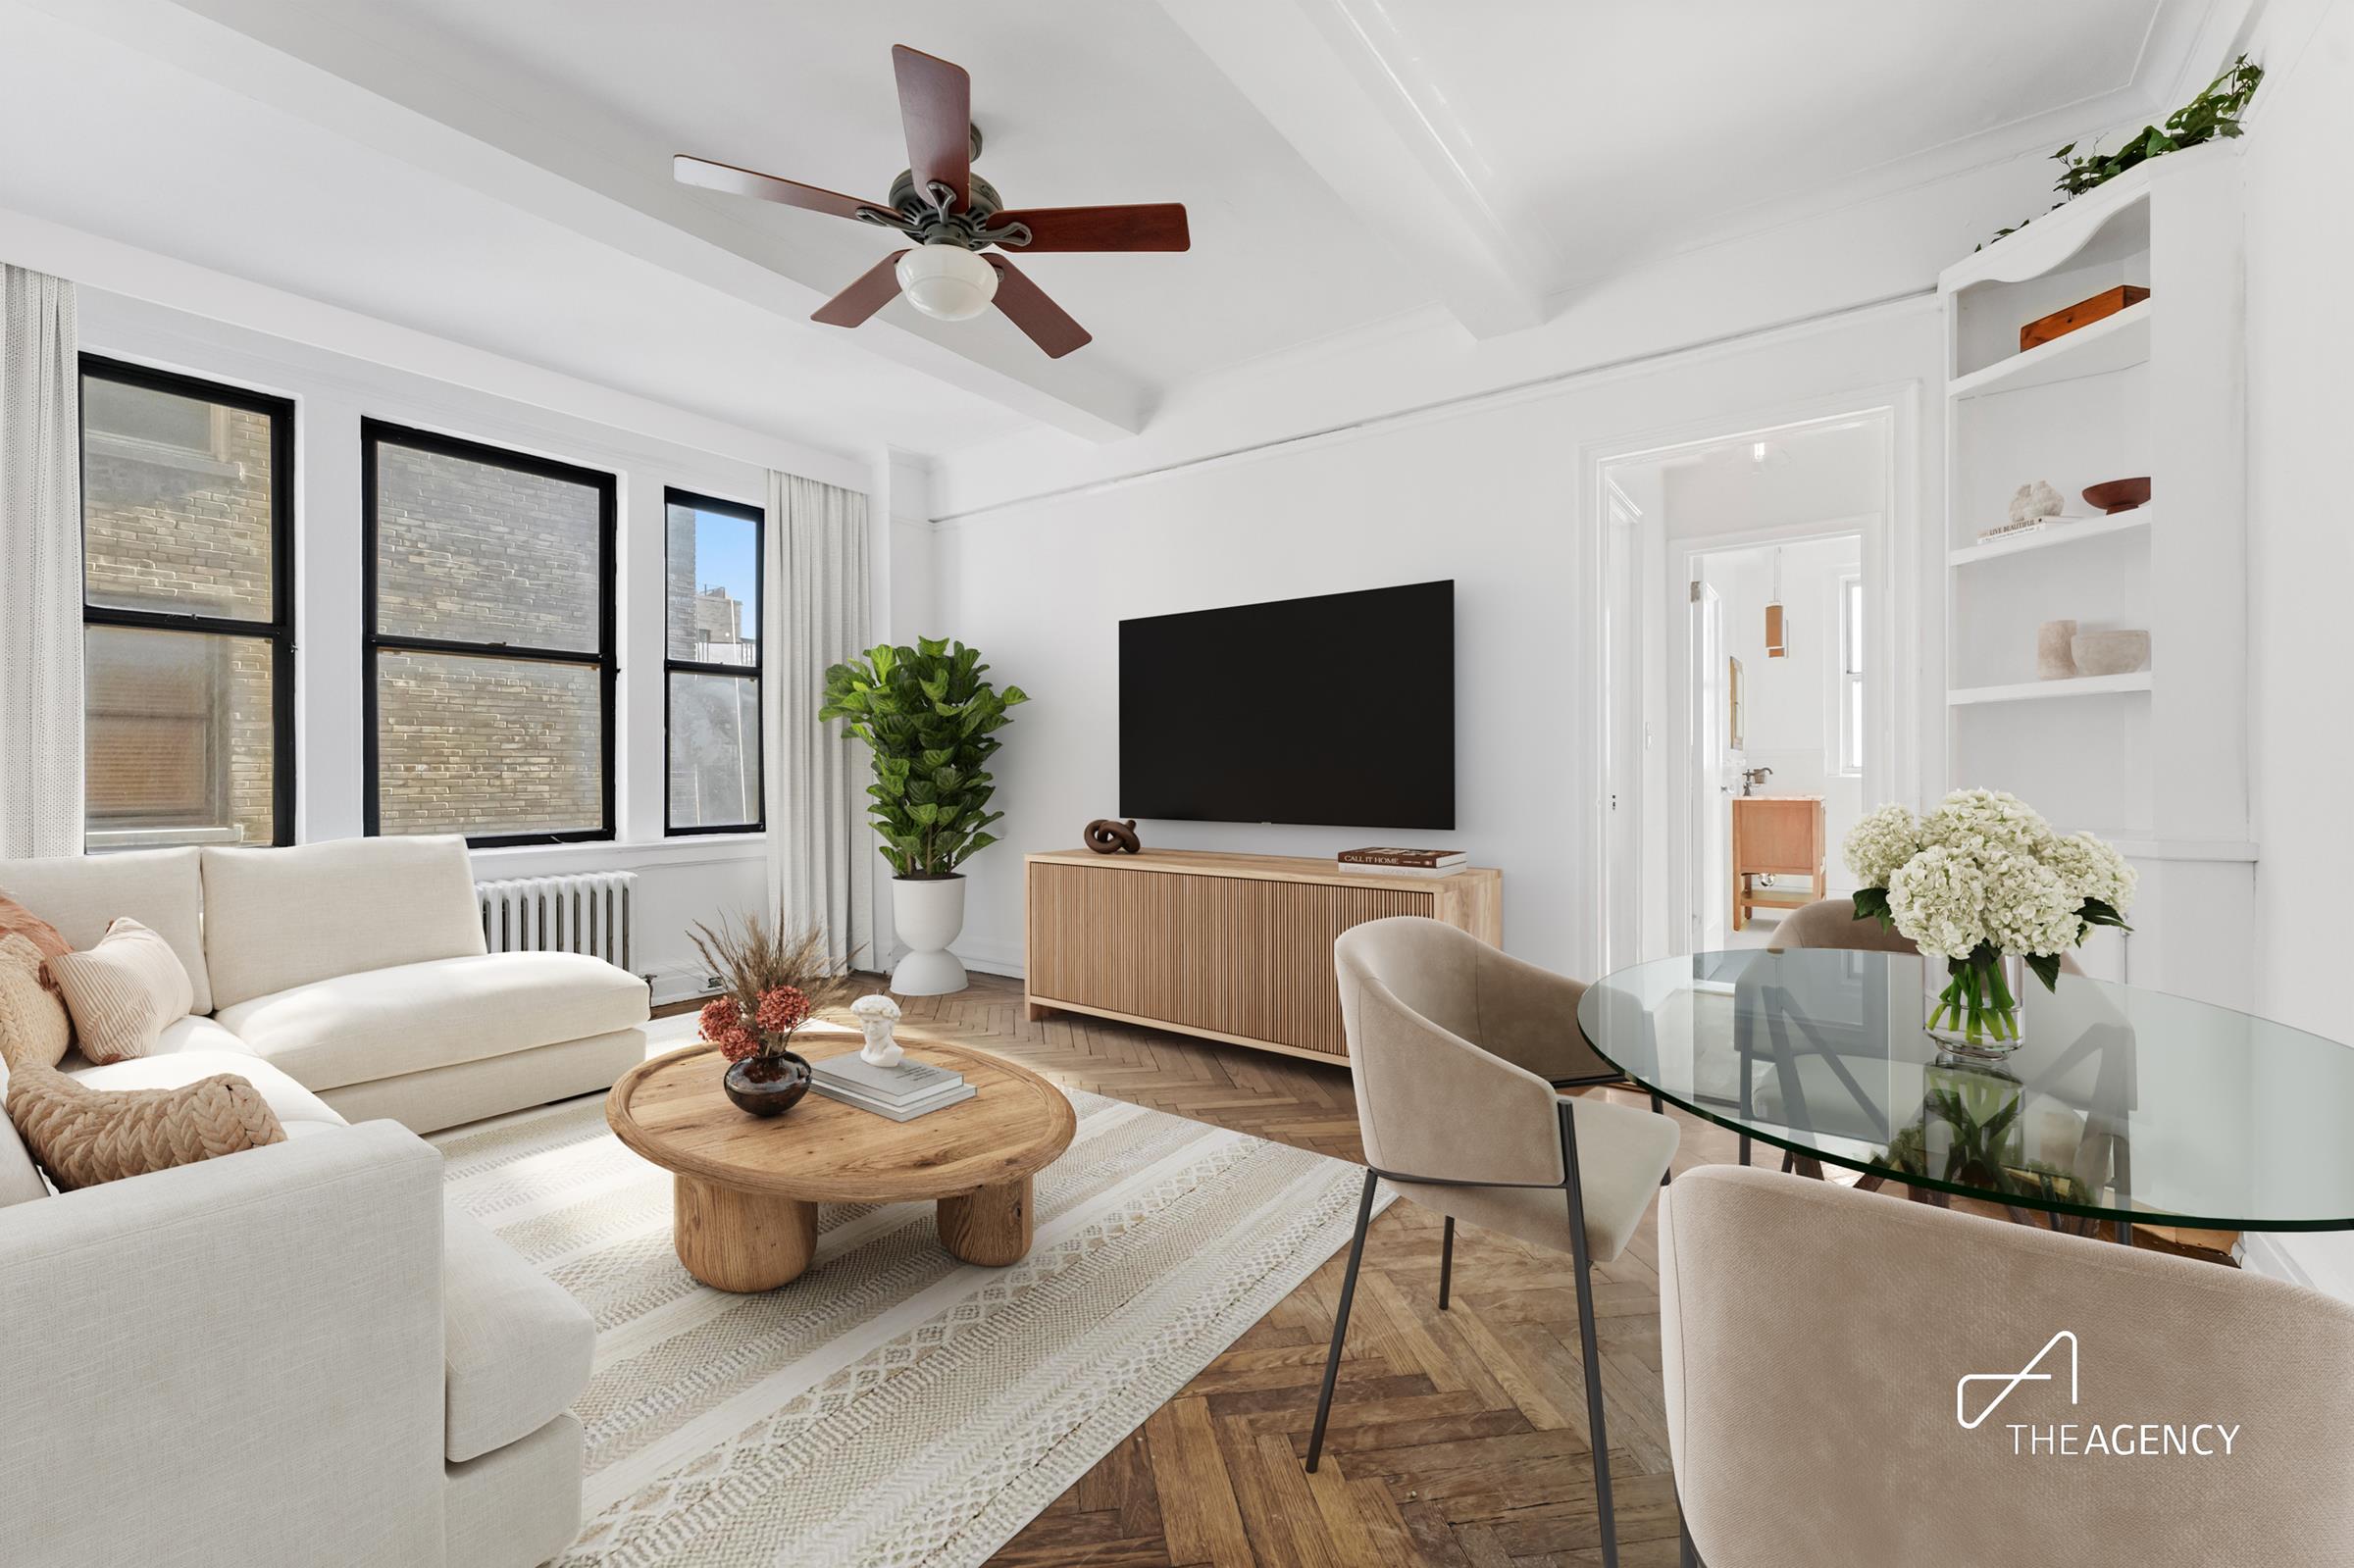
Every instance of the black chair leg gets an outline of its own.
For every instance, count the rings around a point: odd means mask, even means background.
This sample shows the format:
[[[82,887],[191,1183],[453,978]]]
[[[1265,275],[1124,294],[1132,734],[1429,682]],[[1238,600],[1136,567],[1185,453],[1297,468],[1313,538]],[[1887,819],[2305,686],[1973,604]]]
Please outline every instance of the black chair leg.
[[[1366,1172],[1351,1249],[1305,1468],[1311,1474],[1317,1470],[1361,1259],[1377,1182],[1374,1172]]]
[[[1751,1165],[1751,1150],[1752,1140],[1750,1136],[1745,1133],[1740,1136],[1738,1140],[1739,1152],[1738,1163],[1744,1166]]]
[[[1565,1103],[1561,1111],[1568,1217],[1576,1282],[1582,1358],[1586,1385],[1588,1421],[1595,1480],[1598,1526],[1604,1568],[1617,1568],[1618,1559],[1614,1529],[1606,1417],[1601,1381],[1591,1276],[1591,1261],[1583,1218],[1582,1188],[1577,1160],[1572,1114]]]
[[[1704,1568],[1689,1532],[1688,1525],[1679,1519],[1679,1568]]]
[[[1449,1309],[1451,1286],[1452,1266],[1456,1228],[1456,1222],[1453,1216],[1448,1216],[1444,1219],[1442,1252],[1442,1263],[1438,1294],[1438,1309],[1444,1311]]]

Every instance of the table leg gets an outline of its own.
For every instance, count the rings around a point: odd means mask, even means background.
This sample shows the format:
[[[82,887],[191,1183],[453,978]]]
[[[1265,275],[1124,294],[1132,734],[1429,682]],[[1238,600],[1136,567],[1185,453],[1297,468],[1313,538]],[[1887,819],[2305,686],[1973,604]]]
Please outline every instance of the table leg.
[[[742,1294],[781,1288],[803,1273],[815,1254],[818,1210],[813,1203],[726,1188],[679,1174],[674,1187],[674,1243],[681,1262],[693,1278],[716,1289]]]
[[[985,1188],[961,1196],[941,1198],[937,1204],[937,1225],[944,1245],[953,1256],[970,1263],[994,1267],[1009,1266],[1025,1257],[1033,1240],[1032,1179],[1026,1176],[1011,1182]]]

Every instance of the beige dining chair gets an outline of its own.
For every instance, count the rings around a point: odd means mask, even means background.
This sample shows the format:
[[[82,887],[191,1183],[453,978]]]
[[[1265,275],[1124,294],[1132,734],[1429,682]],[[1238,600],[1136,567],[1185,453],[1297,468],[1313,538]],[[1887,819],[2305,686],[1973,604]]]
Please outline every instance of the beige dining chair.
[[[1781,919],[1766,943],[1768,951],[1811,948],[1891,952],[1911,954],[1919,951],[1914,943],[1892,928],[1883,928],[1875,918],[1856,918],[1849,897],[1817,899],[1795,909]],[[2062,954],[2061,967],[2064,973],[2082,974],[2073,954]]]
[[[1761,1170],[1713,1165],[1682,1174],[1662,1200],[1658,1230],[1666,1429],[1684,1529],[1684,1568],[1881,1568],[1893,1564],[2310,1564],[2354,1562],[2354,1425],[2346,1420],[2345,1390],[2354,1384],[2354,1307],[2302,1288],[2214,1264],[2083,1240]]]
[[[1593,1098],[1562,1098],[1558,1088],[1616,1082],[1621,1075],[1586,1044],[1575,1018],[1584,986],[1514,958],[1458,929],[1423,917],[1393,917],[1356,926],[1335,940],[1335,962],[1367,1170],[1306,1459],[1309,1472],[1317,1468],[1378,1181],[1445,1216],[1439,1306],[1448,1307],[1455,1221],[1460,1220],[1571,1255],[1574,1267],[1598,1514],[1605,1564],[1616,1564],[1606,1427],[1590,1275],[1593,1262],[1615,1260],[1631,1239],[1678,1143],[1678,1128],[1664,1116]]]

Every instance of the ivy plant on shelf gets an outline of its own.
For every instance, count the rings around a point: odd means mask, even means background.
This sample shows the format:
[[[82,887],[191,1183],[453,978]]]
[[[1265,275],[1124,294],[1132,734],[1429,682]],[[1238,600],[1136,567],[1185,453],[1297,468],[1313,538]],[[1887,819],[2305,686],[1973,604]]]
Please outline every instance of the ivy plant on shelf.
[[[998,689],[982,678],[990,668],[975,649],[947,639],[918,638],[915,647],[881,645],[827,670],[820,723],[844,720],[844,734],[866,742],[872,757],[869,817],[884,841],[878,848],[894,870],[894,919],[898,936],[909,948],[893,971],[892,989],[904,994],[938,994],[964,988],[964,970],[948,947],[962,929],[964,886],[959,865],[998,839],[987,830],[1004,815],[988,809],[996,787],[987,763],[1002,744],[995,733],[1010,722],[1007,710],[1029,699],[1018,685]]]
[[[2168,118],[2163,126],[2147,126],[2106,155],[2090,149],[2079,153],[2073,141],[2051,155],[2063,165],[2063,173],[2053,187],[2063,198],[2052,210],[2151,159],[2220,138],[2232,138],[2242,135],[2241,118],[2263,77],[2263,68],[2241,56],[2192,100]],[[1996,241],[2027,226],[2029,219],[1996,231]]]

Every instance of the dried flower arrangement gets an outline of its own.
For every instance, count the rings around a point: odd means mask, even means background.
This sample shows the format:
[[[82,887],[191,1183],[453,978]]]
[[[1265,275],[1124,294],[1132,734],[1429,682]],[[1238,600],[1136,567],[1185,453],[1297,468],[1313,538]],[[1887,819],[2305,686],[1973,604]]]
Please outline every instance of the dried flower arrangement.
[[[847,960],[837,963],[826,951],[823,930],[753,914],[738,922],[723,918],[716,929],[698,922],[689,935],[699,956],[725,986],[725,992],[704,1005],[699,1018],[702,1038],[719,1047],[731,1062],[786,1054],[797,1030],[820,1011],[843,1004],[854,988]]]

